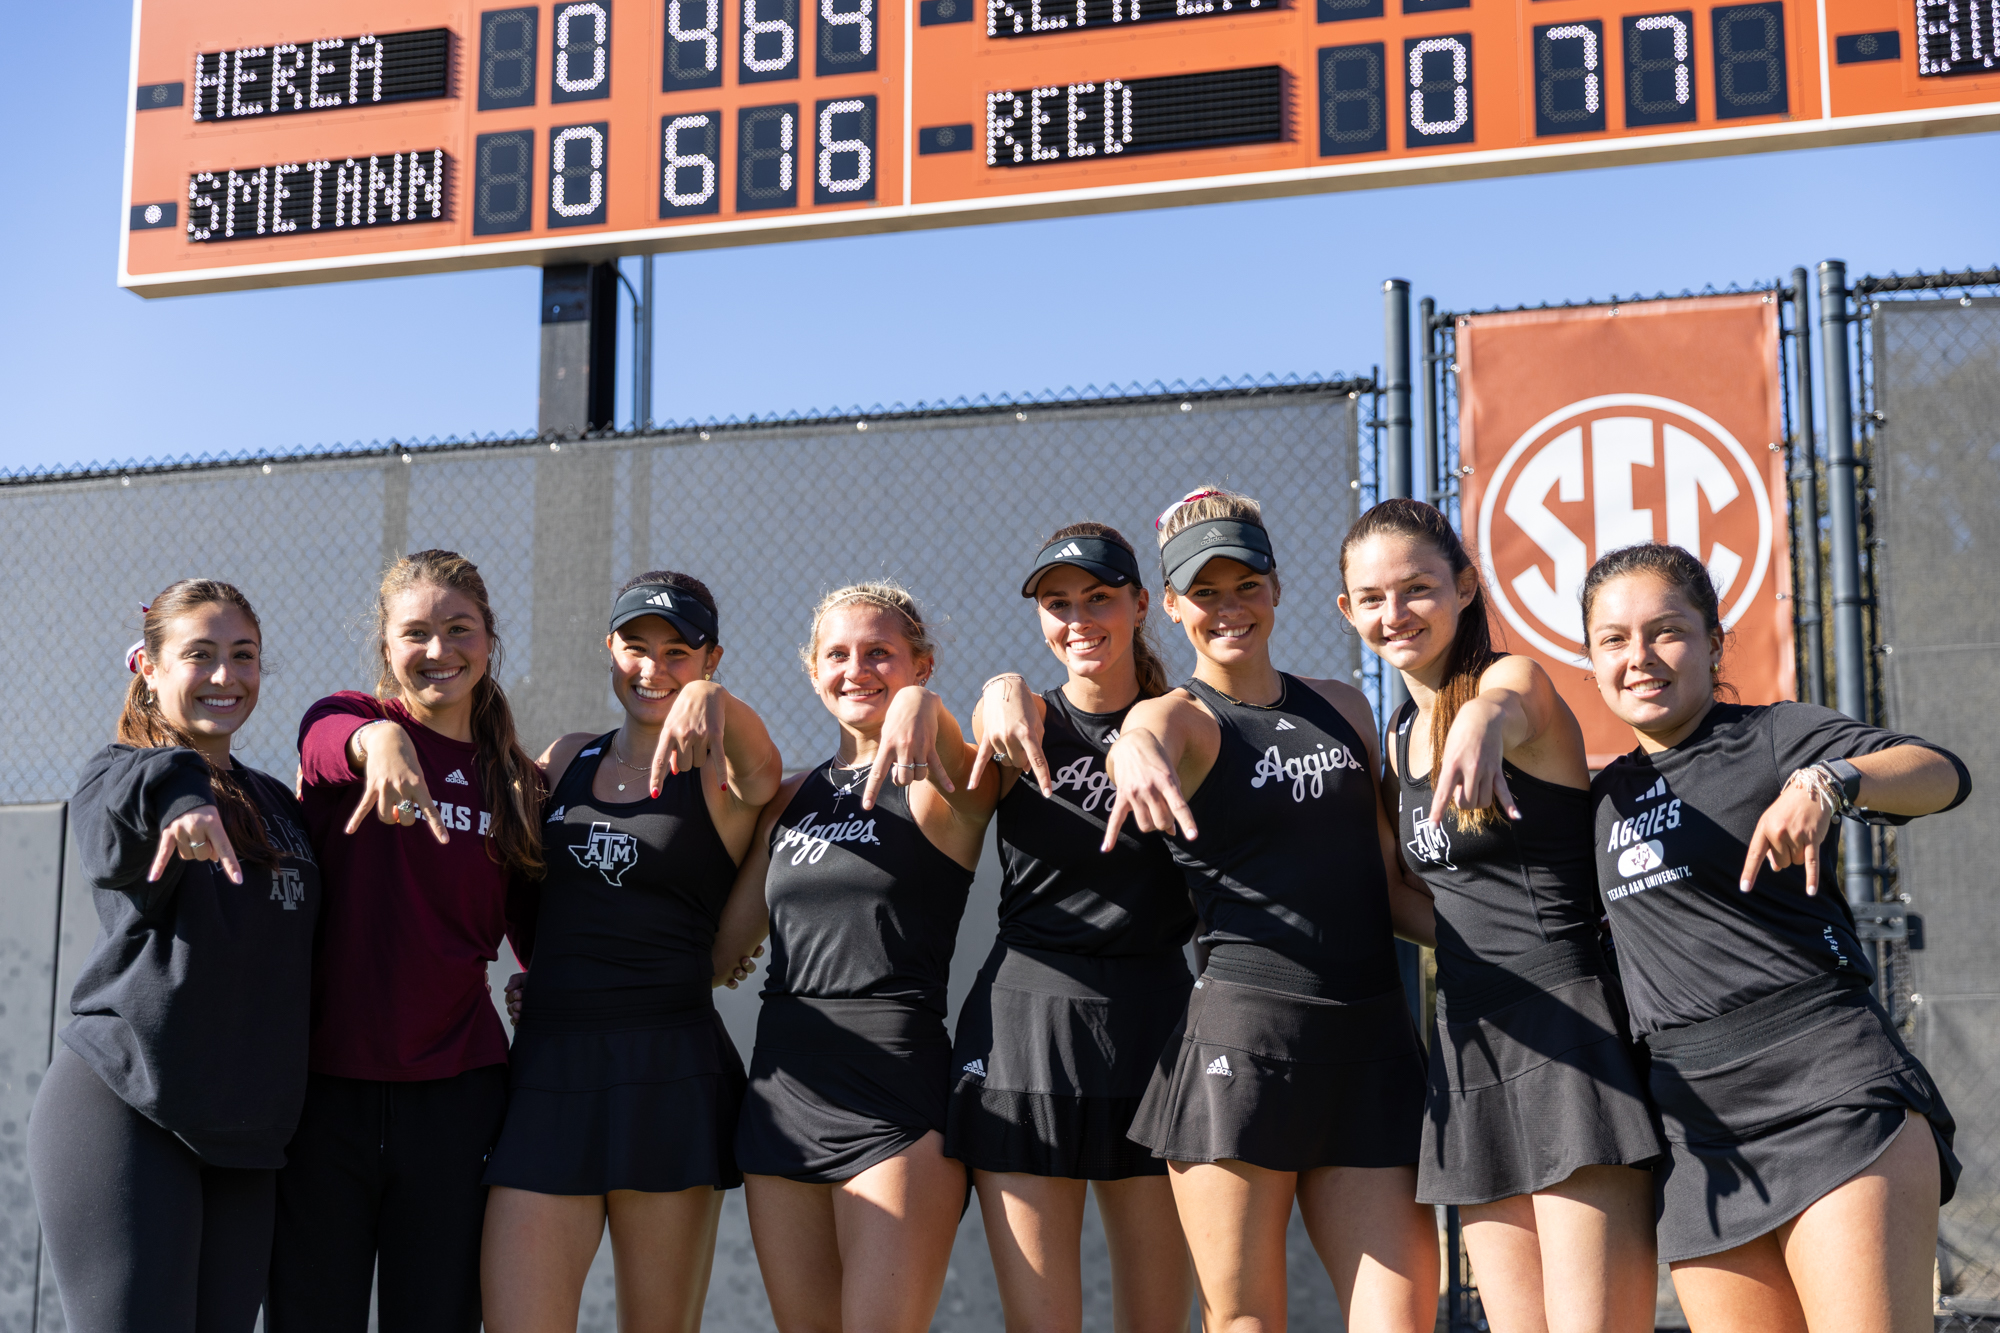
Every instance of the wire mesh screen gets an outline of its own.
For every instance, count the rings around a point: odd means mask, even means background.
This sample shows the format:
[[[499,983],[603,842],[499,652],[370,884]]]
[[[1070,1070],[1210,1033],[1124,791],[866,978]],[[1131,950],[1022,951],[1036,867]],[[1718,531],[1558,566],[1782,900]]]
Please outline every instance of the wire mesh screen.
[[[1953,294],[1945,299],[1877,299],[1865,308],[1872,327],[1873,409],[1880,414],[1873,441],[1880,678],[1889,726],[1949,744],[1972,771],[1976,793],[2000,775],[2000,603],[1982,593],[2000,578],[2000,298]],[[1942,1214],[1939,1259],[1940,1297],[1963,1314],[2000,1314],[2000,914],[1993,910],[1994,867],[2000,864],[2000,825],[1969,807],[1896,831],[1896,883],[1924,924],[1924,949],[1894,951],[1888,972],[1912,1018],[1916,1045],[1958,1121],[1957,1150],[1965,1168],[1956,1199]]]
[[[705,579],[719,600],[725,658],[718,676],[764,714],[791,768],[830,753],[834,729],[801,673],[797,653],[820,593],[856,579],[894,577],[917,595],[940,630],[937,688],[961,712],[987,675],[1017,668],[1042,688],[1062,678],[1017,590],[1042,537],[1081,518],[1110,522],[1150,553],[1154,515],[1193,484],[1213,481],[1261,498],[1278,548],[1285,600],[1274,647],[1278,663],[1298,673],[1360,679],[1360,650],[1336,611],[1338,542],[1357,513],[1364,381],[1323,383],[724,427],[581,440],[296,457],[0,485],[0,550],[17,575],[0,595],[0,666],[48,683],[51,652],[66,665],[32,708],[10,709],[0,723],[0,804],[66,799],[81,761],[112,733],[142,602],[174,579],[198,574],[239,584],[260,611],[271,671],[238,748],[250,764],[290,777],[297,719],[313,700],[335,689],[372,687],[372,591],[385,560],[433,545],[462,551],[482,568],[500,624],[503,681],[532,751],[564,732],[615,726],[602,636],[612,588],[632,573],[663,566]],[[1157,638],[1175,670],[1192,669],[1187,643],[1156,610]]]

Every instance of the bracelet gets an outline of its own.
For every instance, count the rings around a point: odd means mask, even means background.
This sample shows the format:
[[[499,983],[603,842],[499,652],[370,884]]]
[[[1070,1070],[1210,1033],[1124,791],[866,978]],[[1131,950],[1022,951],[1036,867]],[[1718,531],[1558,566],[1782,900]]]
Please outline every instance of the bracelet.
[[[1795,770],[1788,777],[1780,791],[1797,789],[1807,791],[1831,819],[1837,820],[1843,815],[1846,802],[1841,787],[1835,776],[1820,763]]]
[[[358,738],[369,728],[380,725],[395,725],[392,719],[384,718],[377,718],[364,723],[350,734],[349,744],[358,749],[365,759],[366,753],[365,747],[360,744]]]
[[[1025,679],[1020,673],[1010,672],[1001,672],[989,677],[982,685],[980,689],[980,694],[982,698],[986,690],[995,682],[1004,680],[1019,681],[1025,685]]]

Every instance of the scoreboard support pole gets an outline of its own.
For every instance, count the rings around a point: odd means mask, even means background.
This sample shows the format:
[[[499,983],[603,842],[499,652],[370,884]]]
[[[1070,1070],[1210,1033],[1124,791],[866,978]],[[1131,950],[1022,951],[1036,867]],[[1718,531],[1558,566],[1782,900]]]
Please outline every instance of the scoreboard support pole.
[[[1378,498],[1412,497],[1412,448],[1413,444],[1410,285],[1406,280],[1392,278],[1383,282],[1385,333],[1383,417],[1386,429],[1377,460]],[[1414,1021],[1422,1032],[1424,1004],[1421,956],[1417,945],[1398,939],[1395,944],[1398,967]],[[1400,673],[1384,662],[1382,672],[1384,718],[1383,755],[1388,754],[1388,726],[1408,697]]]
[[[616,263],[550,265],[543,269],[538,410],[538,430],[544,434],[573,434],[612,426],[615,403],[618,275]]]

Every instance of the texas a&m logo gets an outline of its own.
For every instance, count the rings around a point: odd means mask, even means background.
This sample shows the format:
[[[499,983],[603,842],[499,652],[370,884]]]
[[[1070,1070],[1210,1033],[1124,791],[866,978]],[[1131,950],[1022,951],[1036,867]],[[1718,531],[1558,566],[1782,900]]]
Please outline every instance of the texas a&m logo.
[[[1655,541],[1677,545],[1700,555],[1716,587],[1727,628],[1746,612],[1770,575],[1773,522],[1771,497],[1761,468],[1739,441],[1715,419],[1688,405],[1651,394],[1610,394],[1580,400],[1549,414],[1518,437],[1484,488],[1478,516],[1477,547],[1488,587],[1506,624],[1553,658],[1583,664],[1584,636],[1579,592],[1592,561],[1622,547]]]

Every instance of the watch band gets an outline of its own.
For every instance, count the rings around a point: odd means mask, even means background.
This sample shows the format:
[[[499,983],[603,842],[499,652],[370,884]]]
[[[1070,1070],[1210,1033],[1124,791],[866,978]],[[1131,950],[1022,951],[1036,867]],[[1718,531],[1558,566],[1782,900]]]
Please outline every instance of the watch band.
[[[1844,807],[1852,809],[1857,806],[1863,775],[1859,769],[1846,759],[1825,760],[1823,765],[1838,785]]]

